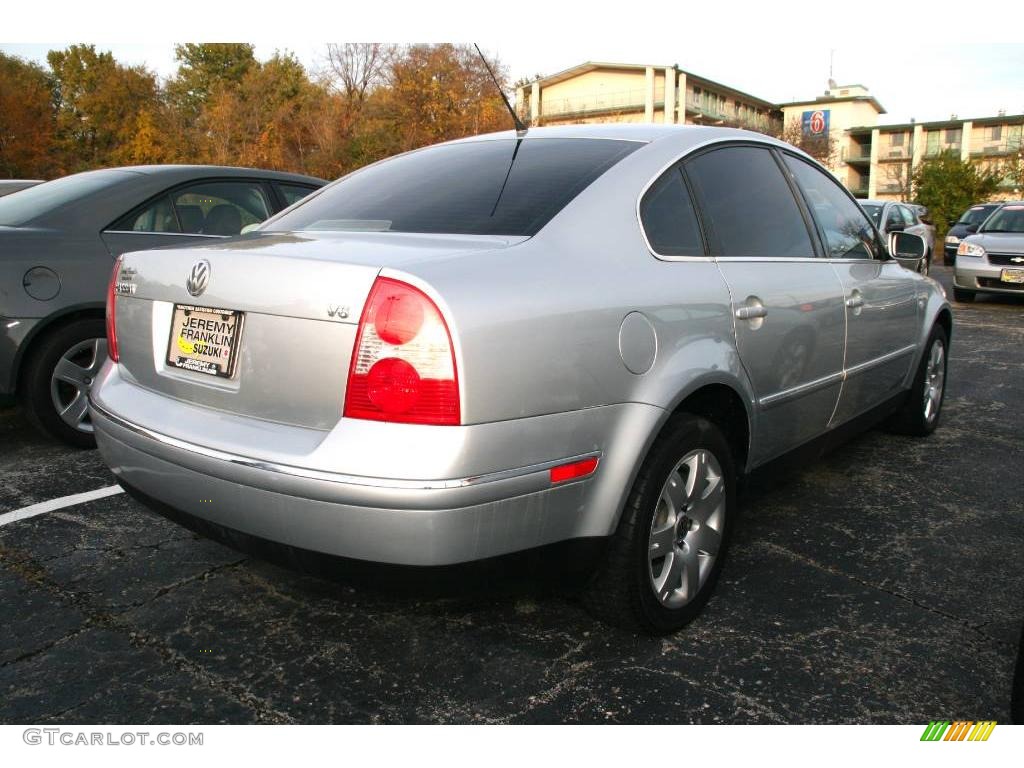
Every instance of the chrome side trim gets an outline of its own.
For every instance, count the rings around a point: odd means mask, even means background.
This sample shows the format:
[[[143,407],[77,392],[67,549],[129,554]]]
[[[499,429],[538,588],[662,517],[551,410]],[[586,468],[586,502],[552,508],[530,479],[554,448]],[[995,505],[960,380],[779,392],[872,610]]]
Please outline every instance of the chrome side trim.
[[[760,398],[757,404],[763,409],[767,409],[799,397],[806,395],[844,380],[844,371],[840,371],[812,381]]]
[[[917,351],[917,345],[912,344],[859,364],[830,375],[763,397],[758,400],[758,408],[767,409],[826,387],[838,382],[843,381],[898,358]]]
[[[479,486],[495,482],[522,477],[546,471],[560,465],[589,458],[601,458],[601,452],[593,452],[528,466],[467,477],[443,480],[406,480],[361,476],[310,469],[257,459],[202,446],[154,431],[117,416],[99,405],[90,396],[89,407],[103,418],[126,430],[164,445],[244,467],[296,477],[348,485],[362,486],[388,490],[443,490]]]
[[[913,353],[917,350],[917,345],[912,344],[896,350],[876,358],[864,362],[844,370],[844,380],[860,374],[878,366],[905,355]]]

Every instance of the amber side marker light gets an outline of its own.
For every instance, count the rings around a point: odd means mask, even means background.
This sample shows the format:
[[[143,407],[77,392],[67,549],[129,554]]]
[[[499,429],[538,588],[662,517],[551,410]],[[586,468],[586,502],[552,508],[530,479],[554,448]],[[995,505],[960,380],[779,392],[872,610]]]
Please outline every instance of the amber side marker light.
[[[596,469],[599,461],[597,457],[592,457],[586,459],[554,467],[550,469],[550,480],[552,484],[556,484],[584,477],[593,473]]]

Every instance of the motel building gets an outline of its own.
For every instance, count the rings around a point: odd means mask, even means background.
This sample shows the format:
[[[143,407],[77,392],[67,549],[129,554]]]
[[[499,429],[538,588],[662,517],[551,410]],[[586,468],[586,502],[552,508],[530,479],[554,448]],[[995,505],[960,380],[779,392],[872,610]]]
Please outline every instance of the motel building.
[[[810,133],[828,132],[836,141],[837,157],[829,170],[858,198],[911,200],[910,178],[922,160],[951,149],[963,159],[985,164],[998,164],[1021,148],[1024,115],[999,115],[963,120],[954,115],[947,121],[879,125],[879,117],[887,112],[864,85],[838,85],[831,81],[824,94],[808,100],[776,104],[683,70],[677,66],[588,62],[517,87],[517,107],[522,118],[531,125],[560,125],[609,122],[631,122],[724,125],[777,134],[794,122]],[[1020,198],[1024,193],[1007,180],[1002,184],[996,197],[1007,199]]]

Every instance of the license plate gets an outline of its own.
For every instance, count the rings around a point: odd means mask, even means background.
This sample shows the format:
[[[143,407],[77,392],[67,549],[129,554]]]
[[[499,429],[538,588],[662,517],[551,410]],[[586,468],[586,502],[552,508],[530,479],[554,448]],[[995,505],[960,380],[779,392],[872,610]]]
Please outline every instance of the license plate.
[[[1000,278],[1002,282],[1013,283],[1019,284],[1024,282],[1024,269],[1002,269]]]
[[[243,314],[236,310],[203,307],[175,304],[166,359],[168,365],[182,369],[225,378],[231,377],[234,371]]]

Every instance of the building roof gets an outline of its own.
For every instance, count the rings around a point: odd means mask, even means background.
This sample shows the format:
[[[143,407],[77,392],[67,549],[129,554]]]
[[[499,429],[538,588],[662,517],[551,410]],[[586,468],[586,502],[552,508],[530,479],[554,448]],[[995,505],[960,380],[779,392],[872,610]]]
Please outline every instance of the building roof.
[[[541,87],[553,85],[596,70],[644,71],[649,67],[657,70],[672,69],[687,76],[687,80],[691,79],[752,102],[759,106],[775,110],[779,107],[773,102],[763,99],[680,68],[674,64],[636,64],[588,61],[539,79]]]
[[[922,126],[926,128],[958,128],[965,122],[970,122],[975,125],[996,125],[1010,123],[1024,123],[1024,114],[1013,115],[991,116],[975,118],[956,118],[944,120],[886,124],[874,126],[860,126],[848,129],[850,133],[869,133],[876,128],[882,132],[913,129],[917,126]]]
[[[875,97],[868,94],[858,94],[860,95],[838,96],[825,95],[816,97],[812,99],[795,101],[782,103],[777,106],[780,108],[802,106],[818,106],[824,104],[828,104],[842,102],[865,101],[871,103],[879,114],[887,114],[884,108]]]

